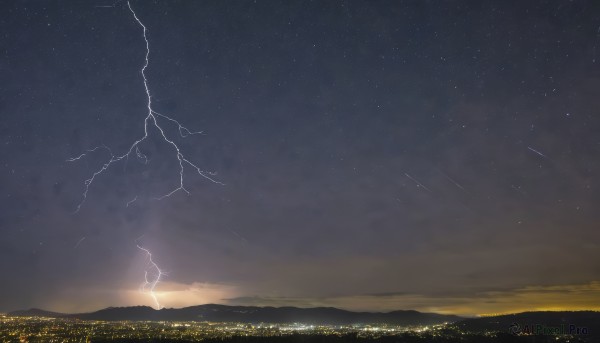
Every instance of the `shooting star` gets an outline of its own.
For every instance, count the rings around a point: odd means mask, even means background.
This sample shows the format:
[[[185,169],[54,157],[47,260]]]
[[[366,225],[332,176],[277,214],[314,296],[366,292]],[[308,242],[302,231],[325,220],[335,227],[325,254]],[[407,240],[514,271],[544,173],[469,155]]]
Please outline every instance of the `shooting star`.
[[[85,240],[86,237],[82,237],[82,238],[78,240],[78,242],[74,245],[73,249],[75,249],[81,244],[83,240]]]
[[[412,177],[407,173],[404,173],[406,177],[407,177],[411,180],[417,184],[417,187],[421,187],[426,190],[426,191],[431,193],[431,190],[430,190],[420,182]]]
[[[540,156],[549,160],[551,159],[539,151],[533,148],[528,146],[527,148],[534,153]]]
[[[240,234],[233,230],[228,228],[229,231],[237,237],[245,243],[243,244],[247,244],[248,243],[247,239],[240,235]]]
[[[460,184],[445,173],[442,171],[438,169],[438,170],[442,175],[456,186],[462,190],[466,192],[467,192],[465,188]]]

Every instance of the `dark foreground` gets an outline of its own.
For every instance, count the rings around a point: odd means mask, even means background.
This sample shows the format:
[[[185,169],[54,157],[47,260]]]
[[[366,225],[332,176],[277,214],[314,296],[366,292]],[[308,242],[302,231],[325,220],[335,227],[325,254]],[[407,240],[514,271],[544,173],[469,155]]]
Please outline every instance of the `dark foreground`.
[[[584,335],[513,335],[506,331],[495,331],[487,330],[469,331],[457,324],[447,324],[416,326],[401,326],[385,324],[330,325],[285,324],[214,322],[126,321],[114,322],[34,317],[13,317],[0,315],[0,342],[195,342],[286,343],[296,342],[301,343],[338,343],[345,342],[368,343],[448,343],[452,342],[473,343],[553,343],[597,342],[596,337]]]
[[[238,336],[220,339],[209,339],[201,341],[208,343],[222,343],[226,342],[235,343],[257,343],[261,342],[268,343],[343,343],[347,342],[358,343],[452,343],[456,342],[469,343],[548,343],[552,342],[567,343],[588,342],[575,338],[560,338],[548,336],[515,336],[508,334],[503,334],[493,337],[482,335],[462,335],[451,337],[438,337],[427,335],[423,335],[405,334],[375,338],[369,337],[360,337],[356,335],[345,335],[341,336],[294,334],[294,335],[275,337],[244,337]],[[194,342],[186,340],[150,339],[148,340],[92,340],[94,342]]]

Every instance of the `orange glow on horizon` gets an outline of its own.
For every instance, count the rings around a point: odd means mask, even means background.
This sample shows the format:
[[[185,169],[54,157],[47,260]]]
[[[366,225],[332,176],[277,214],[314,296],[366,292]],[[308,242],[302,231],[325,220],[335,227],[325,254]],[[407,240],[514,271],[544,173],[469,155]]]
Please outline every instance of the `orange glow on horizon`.
[[[460,296],[429,296],[422,294],[405,294],[380,296],[374,295],[364,295],[333,297],[292,297],[247,295],[239,286],[228,284],[198,283],[185,284],[173,282],[162,282],[157,289],[156,293],[162,305],[167,308],[178,308],[211,303],[229,305],[261,306],[332,307],[354,311],[387,312],[397,310],[413,310],[471,317],[510,314],[531,311],[600,311],[600,281],[594,281],[589,283],[576,285],[530,286],[509,291],[499,291]],[[50,302],[39,305],[44,309],[58,312],[71,313],[91,312],[110,306],[120,307],[144,305],[154,307],[152,298],[133,287],[129,289],[111,291],[105,290],[78,292],[66,289],[64,295],[55,298]]]

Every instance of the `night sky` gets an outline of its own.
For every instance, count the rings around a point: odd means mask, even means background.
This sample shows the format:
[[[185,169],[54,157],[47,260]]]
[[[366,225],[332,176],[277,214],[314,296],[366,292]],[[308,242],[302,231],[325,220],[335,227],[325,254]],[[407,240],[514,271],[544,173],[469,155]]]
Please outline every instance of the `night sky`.
[[[149,138],[138,146],[147,163],[134,152],[128,158],[113,164],[90,184],[87,199],[75,214],[88,178],[111,158],[106,149],[99,149],[74,162],[66,161],[102,144],[121,156],[144,134],[147,101],[141,70],[146,50],[142,29],[124,1],[1,1],[0,16],[0,312],[32,307],[71,312],[96,310],[106,306],[154,305],[150,295],[138,292],[148,266],[147,255],[135,245],[150,249],[154,261],[166,274],[155,290],[162,306],[178,307],[208,303],[252,305],[333,306],[347,309],[378,311],[409,309],[467,315],[541,309],[600,309],[600,38],[600,2],[591,1],[210,1],[134,1],[130,4],[147,29],[150,52],[146,73],[154,110],[167,115],[199,134],[181,138],[174,122],[160,120],[165,133],[200,169],[217,172],[215,184],[184,165],[184,184],[190,194],[180,191],[159,201],[155,199],[179,187],[179,167],[174,149],[150,125]]]

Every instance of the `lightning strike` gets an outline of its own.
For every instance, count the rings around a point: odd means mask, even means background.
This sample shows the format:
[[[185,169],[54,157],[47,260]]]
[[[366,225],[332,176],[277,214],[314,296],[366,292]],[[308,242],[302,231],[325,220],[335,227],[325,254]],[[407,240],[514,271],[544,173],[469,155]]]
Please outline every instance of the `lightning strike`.
[[[135,196],[135,198],[131,200],[126,203],[126,207],[130,207],[128,206],[130,205],[134,202],[137,201],[138,197],[139,196]]]
[[[161,277],[166,274],[159,268],[157,264],[153,261],[151,252],[147,249],[140,246],[141,245],[136,245],[139,249],[145,252],[147,257],[147,267],[144,272],[144,281],[140,287],[140,292],[145,294],[149,294],[152,298],[156,306],[157,311],[161,309],[161,307],[155,292],[154,290],[161,279]]]
[[[84,182],[84,189],[81,200],[77,206],[74,212],[77,213],[86,201],[89,189],[98,176],[99,176],[114,164],[123,160],[127,161],[133,153],[142,163],[147,164],[148,160],[147,156],[143,154],[139,145],[149,137],[149,126],[154,128],[159,131],[160,136],[166,143],[172,147],[174,154],[178,161],[179,167],[179,185],[165,194],[158,197],[154,197],[155,200],[161,200],[174,194],[180,191],[190,194],[184,183],[184,166],[190,167],[202,177],[216,184],[225,185],[214,178],[216,173],[203,170],[197,164],[186,157],[177,144],[173,139],[168,137],[161,121],[170,123],[176,125],[180,136],[185,138],[191,135],[204,134],[200,131],[191,131],[175,119],[159,112],[155,111],[152,106],[152,97],[146,73],[149,63],[150,47],[147,35],[148,30],[139,18],[129,2],[126,3],[135,20],[142,29],[146,50],[144,63],[140,71],[147,99],[147,113],[143,121],[144,134],[130,145],[129,149],[122,154],[116,156],[105,144],[86,151],[78,156],[67,159],[66,162],[74,162],[100,150],[106,150],[110,156],[105,163],[88,178]]]
[[[425,186],[417,180],[412,177],[407,173],[405,173],[405,176],[409,178],[411,180],[416,183],[418,187],[421,187],[428,192],[431,193],[431,190],[430,190]]]

